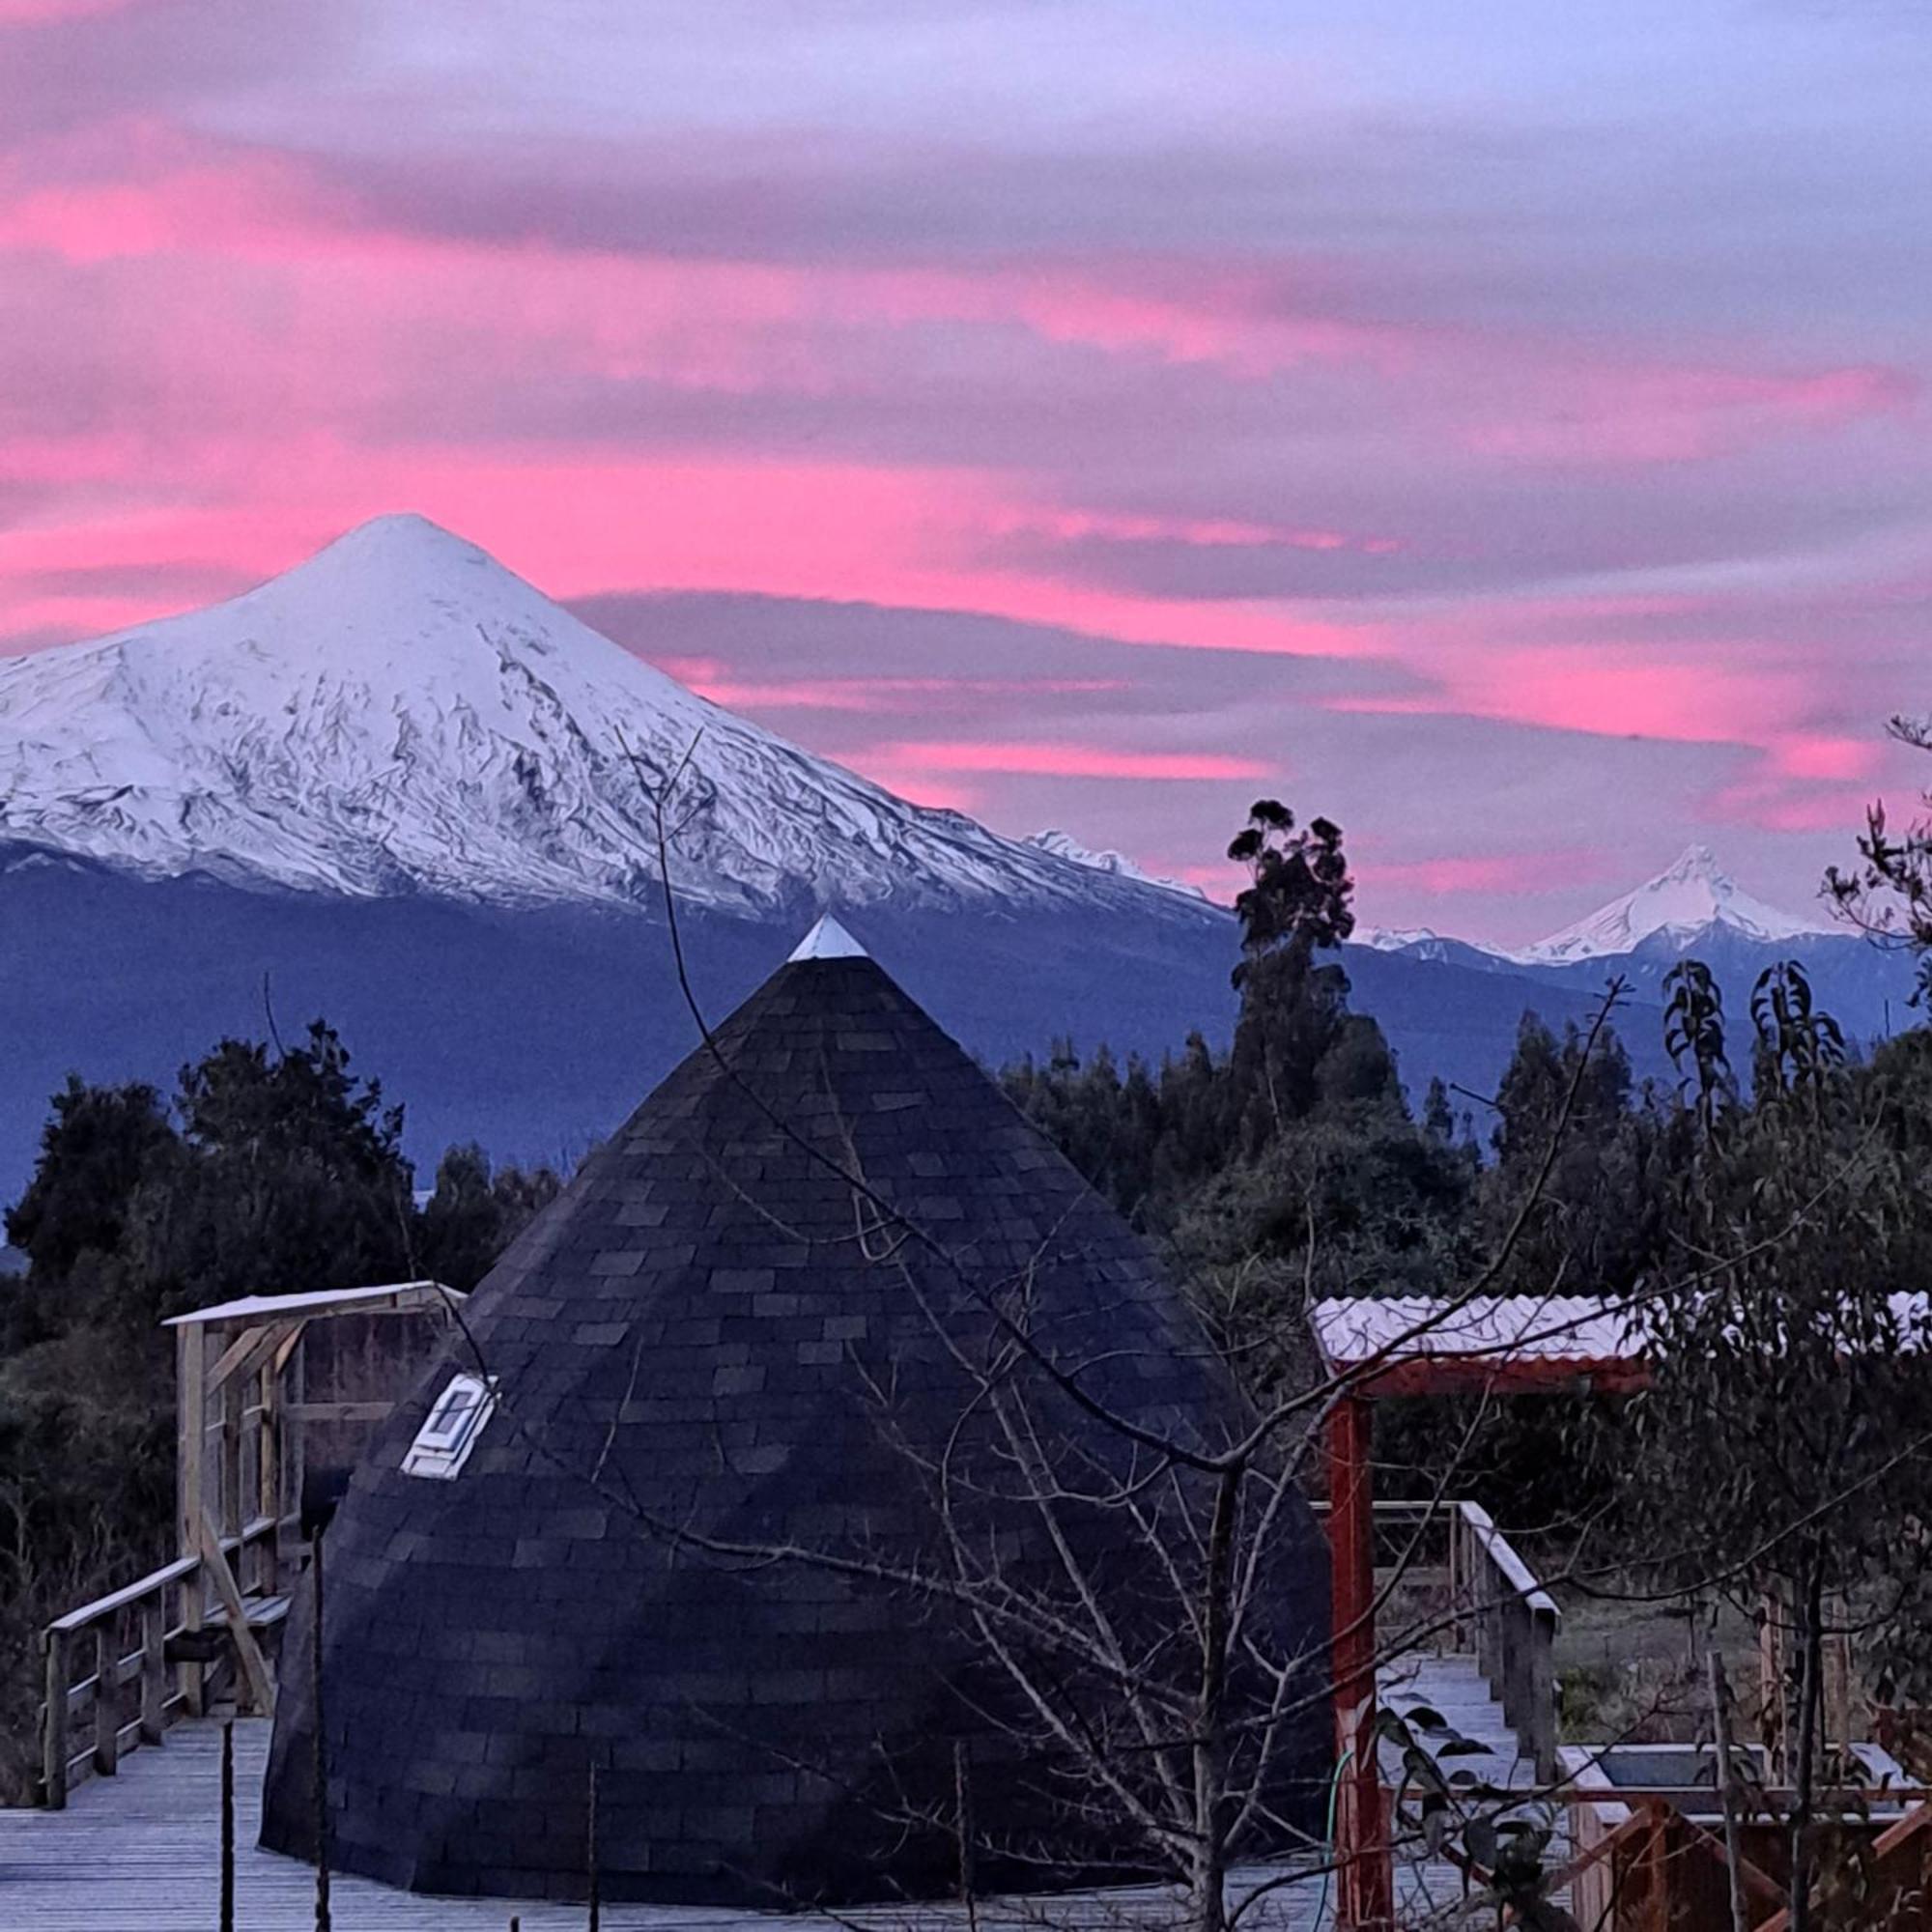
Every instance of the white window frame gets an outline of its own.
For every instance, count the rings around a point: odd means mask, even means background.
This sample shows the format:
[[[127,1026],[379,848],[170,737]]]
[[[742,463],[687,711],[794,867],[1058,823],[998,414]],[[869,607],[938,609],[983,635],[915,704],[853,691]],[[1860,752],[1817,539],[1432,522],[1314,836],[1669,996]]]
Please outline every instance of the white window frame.
[[[440,1393],[402,1462],[403,1474],[433,1479],[451,1479],[459,1472],[494,1411],[497,1401],[497,1380],[458,1372]]]

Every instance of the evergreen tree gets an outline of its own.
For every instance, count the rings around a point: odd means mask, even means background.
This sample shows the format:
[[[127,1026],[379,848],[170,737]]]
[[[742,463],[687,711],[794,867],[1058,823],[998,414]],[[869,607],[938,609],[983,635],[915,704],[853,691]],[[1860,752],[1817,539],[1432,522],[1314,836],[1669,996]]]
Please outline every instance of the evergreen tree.
[[[464,1293],[475,1287],[525,1226],[561,1188],[559,1178],[548,1167],[528,1170],[507,1165],[496,1170],[481,1147],[471,1143],[448,1149],[439,1166],[434,1192],[420,1210],[416,1264],[426,1276]]]
[[[178,1148],[178,1139],[158,1094],[150,1086],[89,1087],[71,1074],[65,1088],[53,1097],[51,1115],[43,1132],[39,1159],[27,1188],[6,1216],[8,1238],[28,1256],[29,1273],[23,1288],[8,1297],[9,1353],[48,1333],[44,1297],[59,1293],[86,1255],[99,1262],[122,1249],[135,1194]]]
[[[1448,1089],[1439,1075],[1432,1076],[1427,1092],[1422,1119],[1424,1129],[1432,1139],[1444,1146],[1452,1143],[1457,1137],[1457,1121],[1449,1099]]]
[[[1520,1232],[1499,1285],[1513,1292],[1590,1294],[1625,1292],[1655,1260],[1666,1238],[1661,1183],[1682,1150],[1682,1135],[1655,1095],[1634,1096],[1628,1055],[1612,1031],[1601,1033],[1592,1051],[1587,1036],[1570,1024],[1560,1040],[1536,1013],[1524,1013],[1513,1057],[1497,1089],[1492,1163],[1480,1189],[1481,1218],[1490,1243],[1500,1244],[1533,1187],[1560,1124],[1562,1140],[1532,1216]]]

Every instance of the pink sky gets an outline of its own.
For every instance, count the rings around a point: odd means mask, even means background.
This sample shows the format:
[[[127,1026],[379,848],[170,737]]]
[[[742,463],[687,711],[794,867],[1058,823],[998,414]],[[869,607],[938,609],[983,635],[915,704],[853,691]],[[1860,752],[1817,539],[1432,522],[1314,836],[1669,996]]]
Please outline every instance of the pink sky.
[[[1906,10],[1637,5],[1587,21],[1521,0],[1283,10],[1232,0],[1185,11],[1124,0],[838,7],[349,0],[0,0],[0,646],[36,649],[230,594],[380,511],[414,508],[468,536],[705,692],[897,787],[1020,834],[1049,824],[1203,881],[1258,791],[1345,824],[1369,919],[1519,940],[1556,925],[1705,838],[1764,896],[1803,904],[1874,796],[1917,782],[1881,738],[1887,716],[1932,705],[1924,666],[1932,574],[1932,240],[1921,134],[1932,38]]]

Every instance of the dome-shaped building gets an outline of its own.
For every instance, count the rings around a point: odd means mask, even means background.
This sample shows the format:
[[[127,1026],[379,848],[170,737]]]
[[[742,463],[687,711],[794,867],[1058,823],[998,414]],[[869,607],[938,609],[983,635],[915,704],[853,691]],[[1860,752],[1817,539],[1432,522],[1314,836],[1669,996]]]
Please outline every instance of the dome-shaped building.
[[[1081,1688],[1083,1635],[1057,1647],[1054,1619],[1101,1617],[1151,1671],[1168,1667],[1180,1616],[1147,1528],[1162,1441],[1220,1446],[1250,1418],[1230,1378],[1140,1242],[973,1062],[830,922],[654,1093],[506,1254],[470,1300],[446,1355],[377,1435],[327,1536],[322,1683],[332,1861],[414,1890],[579,1896],[585,1887],[592,1768],[603,1896],[756,1905],[941,1893],[955,1882],[963,1770],[982,1886],[1023,1886],[1147,1864],[1145,1845],[1083,1798],[1077,1773],[1039,1737],[1026,1672],[1107,1725],[1105,1670]],[[1326,1544],[1297,1494],[1275,1526],[1261,1617],[1275,1654],[1306,1660],[1307,1693],[1277,1742],[1264,1815],[1319,1826],[1330,1721],[1320,1690],[1328,1609]],[[314,1703],[306,1601],[294,1615],[264,1805],[264,1844],[314,1856]]]

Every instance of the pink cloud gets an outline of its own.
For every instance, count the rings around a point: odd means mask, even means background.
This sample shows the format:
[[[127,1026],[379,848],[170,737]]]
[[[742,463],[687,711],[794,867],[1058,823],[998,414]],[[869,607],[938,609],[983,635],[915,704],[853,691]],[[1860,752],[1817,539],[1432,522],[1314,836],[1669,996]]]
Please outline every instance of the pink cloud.
[[[1794,780],[1866,783],[1875,778],[1883,759],[1883,745],[1877,737],[1858,738],[1820,733],[1799,733],[1771,739],[1769,750],[1773,764],[1780,774]]]
[[[1289,548],[1322,553],[1353,549],[1372,554],[1395,554],[1405,547],[1400,539],[1388,536],[1352,534],[1341,530],[1264,524],[1234,519],[1193,518],[1051,506],[1022,506],[1002,517],[992,527],[995,535],[1035,534],[1068,543],[1095,537],[1115,541],[1137,542],[1176,541],[1205,548]]]
[[[47,25],[89,15],[124,11],[134,0],[0,0],[0,27]]]
[[[1897,413],[1918,399],[1918,379],[1896,368],[1869,364],[1773,372],[1718,367],[1593,366],[1586,361],[1560,374],[1565,393],[1500,421],[1473,423],[1466,432],[1466,445],[1478,454],[1541,464],[1634,467],[1694,462],[1731,453],[1795,432],[1833,431],[1869,417]]]
[[[1230,754],[1141,752],[1067,743],[1028,741],[939,742],[901,742],[879,748],[875,754],[894,765],[949,772],[1015,774],[1066,778],[1195,781],[1274,778],[1279,768],[1264,761]]]
[[[865,714],[887,714],[916,708],[920,703],[971,698],[1036,699],[1048,696],[1099,695],[1132,689],[1124,679],[1002,679],[892,676],[839,677],[764,681],[745,677],[716,659],[656,658],[658,666],[714,702],[730,707],[818,710]]]
[[[1585,846],[1525,852],[1446,854],[1416,859],[1389,859],[1376,855],[1375,841],[1370,841],[1367,860],[1356,867],[1358,876],[1371,891],[1390,889],[1430,896],[1453,897],[1464,894],[1512,895],[1539,893],[1602,875],[1602,855]]]
[[[1437,687],[1418,694],[1342,696],[1327,702],[1332,710],[1401,715],[1463,715],[1573,731],[1701,744],[1750,743],[1792,730],[1816,700],[1811,672],[1767,666],[1743,653],[1699,658],[1679,647],[1479,644],[1473,639],[1431,664]]]

